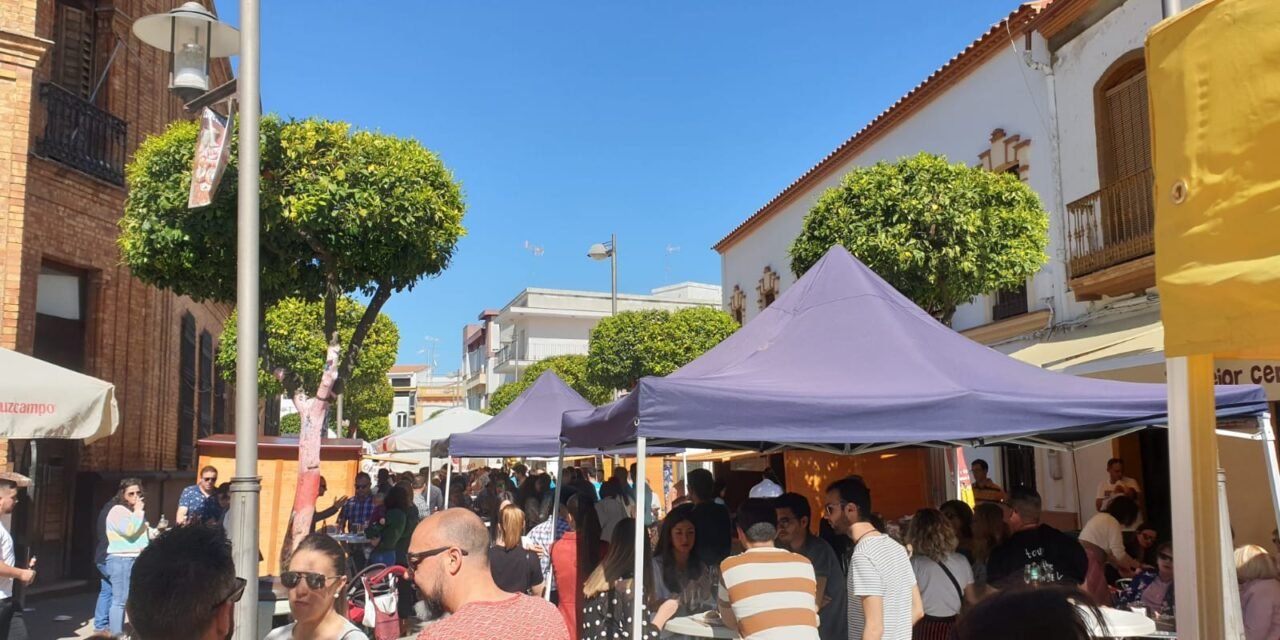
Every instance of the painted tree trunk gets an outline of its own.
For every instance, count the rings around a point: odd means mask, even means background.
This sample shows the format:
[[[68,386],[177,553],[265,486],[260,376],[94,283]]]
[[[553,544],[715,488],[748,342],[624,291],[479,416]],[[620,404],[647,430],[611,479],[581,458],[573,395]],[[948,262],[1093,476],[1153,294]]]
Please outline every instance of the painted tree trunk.
[[[327,352],[325,368],[316,395],[308,400],[301,390],[294,397],[294,403],[301,416],[301,424],[298,453],[299,471],[286,551],[286,558],[310,531],[320,486],[320,450],[326,416],[330,403],[332,388],[337,378],[339,347],[336,343],[330,345]]]

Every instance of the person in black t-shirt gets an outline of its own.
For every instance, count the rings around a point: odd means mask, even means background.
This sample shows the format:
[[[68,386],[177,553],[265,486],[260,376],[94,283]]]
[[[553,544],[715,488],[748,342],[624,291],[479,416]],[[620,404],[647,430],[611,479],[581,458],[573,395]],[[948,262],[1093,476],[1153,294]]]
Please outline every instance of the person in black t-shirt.
[[[498,538],[488,553],[491,574],[497,586],[507,592],[541,595],[544,587],[540,561],[536,554],[522,547],[521,541],[525,526],[525,517],[522,509],[514,505],[508,505],[500,511]]]
[[[1083,584],[1088,568],[1087,556],[1079,541],[1048,525],[1041,524],[1041,498],[1034,489],[1020,488],[1012,492],[1008,503],[1012,510],[1009,520],[1011,535],[991,552],[987,567],[989,584],[998,589],[1005,589],[1023,584],[1026,568],[1034,564],[1039,571],[1040,580],[1047,583]]]
[[[730,555],[734,533],[731,519],[727,506],[714,502],[714,480],[711,473],[703,468],[690,471],[688,481],[693,504],[691,516],[697,535],[695,541],[694,553],[708,566],[717,566]]]

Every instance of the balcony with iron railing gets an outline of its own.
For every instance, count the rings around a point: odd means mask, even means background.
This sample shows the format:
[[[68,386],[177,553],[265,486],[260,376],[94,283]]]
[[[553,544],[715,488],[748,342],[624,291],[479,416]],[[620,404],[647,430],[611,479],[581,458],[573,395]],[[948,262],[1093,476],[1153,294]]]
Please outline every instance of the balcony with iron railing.
[[[1152,274],[1149,284],[1144,264],[1141,269],[1122,269],[1120,273],[1108,274],[1114,269],[1154,254],[1154,222],[1153,171],[1148,168],[1116,181],[1089,195],[1067,205],[1068,271],[1077,298],[1084,300],[1141,290],[1155,284]]]
[[[518,342],[504,343],[497,353],[496,359],[497,363],[496,369],[501,372],[508,372],[513,368],[554,356],[569,355],[584,355],[588,353],[589,346],[588,342],[553,342],[549,343],[532,341]]]
[[[127,123],[85,99],[56,84],[47,82],[40,86],[40,98],[45,107],[44,132],[35,140],[35,153],[115,185],[123,185],[126,154]]]

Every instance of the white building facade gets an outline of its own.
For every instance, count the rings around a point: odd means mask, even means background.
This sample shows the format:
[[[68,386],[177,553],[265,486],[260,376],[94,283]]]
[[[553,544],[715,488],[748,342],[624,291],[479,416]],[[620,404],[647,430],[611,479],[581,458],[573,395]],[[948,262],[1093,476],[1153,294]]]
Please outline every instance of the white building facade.
[[[553,356],[587,354],[591,332],[599,321],[611,314],[612,299],[610,292],[601,292],[530,288],[522,291],[500,310],[481,313],[481,323],[464,327],[464,369],[462,374],[468,407],[478,410],[486,408],[489,394],[505,383],[514,381],[525,368],[540,360]],[[648,295],[621,293],[618,297],[618,311],[657,309],[672,311],[696,307],[719,307],[721,303],[721,287],[706,283],[687,282],[653,289]]]
[[[1058,0],[1023,5],[784,189],[717,244],[722,260],[723,308],[747,323],[794,281],[788,251],[815,200],[853,168],[927,152],[992,170],[1014,172],[1038,193],[1049,216],[1048,262],[1029,282],[1025,291],[997,292],[977,298],[957,311],[952,328],[978,341],[1033,364],[1066,373],[1133,381],[1164,382],[1164,370],[1158,296],[1155,290],[1151,154],[1142,48],[1147,31],[1161,19],[1161,3],[1148,0]],[[1124,457],[1129,475],[1168,478],[1167,447],[1156,434],[1130,436],[1075,452],[968,450],[965,457],[989,460],[993,476],[1009,483],[1033,481],[1060,526],[1077,526],[1094,514],[1094,494],[1110,457]],[[1239,480],[1229,483],[1229,501],[1240,542],[1266,543],[1273,521],[1269,503],[1259,503],[1246,487],[1262,480],[1262,456],[1255,443],[1220,438],[1223,462]],[[1169,497],[1153,486],[1148,511],[1167,510]],[[1265,371],[1266,363],[1240,363],[1236,369]]]

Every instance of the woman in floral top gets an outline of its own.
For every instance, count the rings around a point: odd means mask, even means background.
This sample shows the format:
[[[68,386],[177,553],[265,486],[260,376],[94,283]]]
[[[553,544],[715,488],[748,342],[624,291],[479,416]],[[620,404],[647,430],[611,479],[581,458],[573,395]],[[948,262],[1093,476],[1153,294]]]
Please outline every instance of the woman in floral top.
[[[1171,542],[1159,545],[1157,552],[1157,570],[1147,569],[1135,576],[1120,596],[1120,602],[1125,605],[1138,606],[1157,612],[1171,610],[1174,606],[1174,562]]]
[[[634,518],[627,518],[618,522],[615,531],[615,544],[610,545],[608,554],[587,579],[583,587],[584,596],[579,622],[579,640],[619,640],[630,637],[633,625],[634,597],[633,583],[635,558],[633,545],[621,542],[634,539],[636,522]],[[651,619],[644,622],[643,640],[657,640],[663,627],[676,612],[678,605],[676,599],[663,602]],[[647,570],[643,577],[645,594],[654,594],[652,575]],[[647,542],[643,545],[644,567],[653,566]]]

